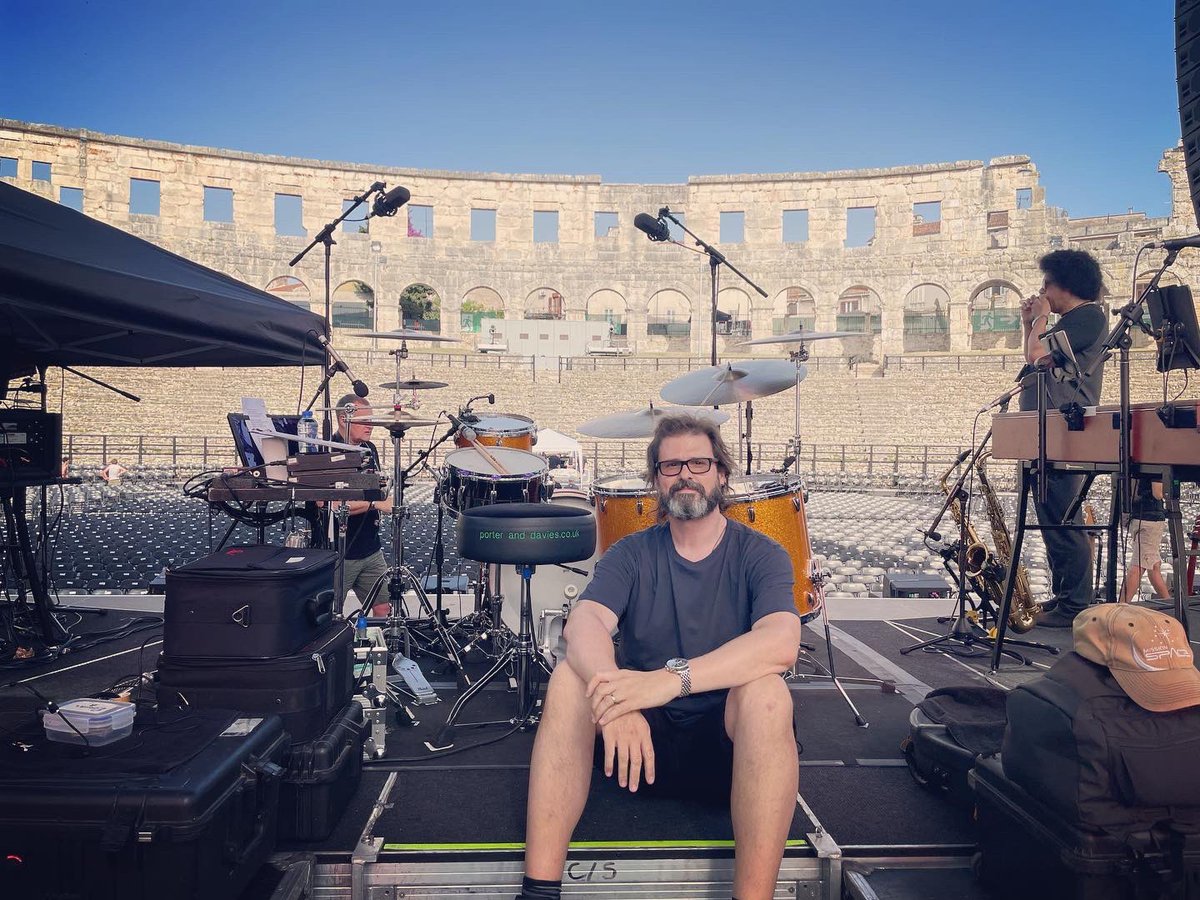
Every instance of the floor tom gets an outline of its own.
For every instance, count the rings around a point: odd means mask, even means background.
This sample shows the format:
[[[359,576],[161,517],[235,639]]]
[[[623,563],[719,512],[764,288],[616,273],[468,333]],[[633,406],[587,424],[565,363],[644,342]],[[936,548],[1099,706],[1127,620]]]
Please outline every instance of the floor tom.
[[[619,539],[649,527],[657,522],[658,499],[655,490],[647,486],[642,478],[637,476],[621,475],[601,479],[593,485],[592,492],[597,521],[597,549],[601,555]]]

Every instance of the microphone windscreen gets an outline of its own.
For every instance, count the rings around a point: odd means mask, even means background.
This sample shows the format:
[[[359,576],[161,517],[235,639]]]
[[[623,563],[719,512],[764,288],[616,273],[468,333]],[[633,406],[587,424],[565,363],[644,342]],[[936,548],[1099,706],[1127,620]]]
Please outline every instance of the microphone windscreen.
[[[373,209],[373,215],[378,216],[392,216],[397,210],[411,199],[411,192],[403,186],[397,186],[376,200]]]
[[[669,231],[667,225],[660,220],[646,213],[640,213],[635,216],[634,223],[635,227],[647,234],[652,241],[665,241],[669,239]]]

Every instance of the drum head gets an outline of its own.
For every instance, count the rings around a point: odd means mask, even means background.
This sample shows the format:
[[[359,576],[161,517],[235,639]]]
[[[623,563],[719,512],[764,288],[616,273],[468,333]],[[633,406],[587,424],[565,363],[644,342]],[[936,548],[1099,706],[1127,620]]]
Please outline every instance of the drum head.
[[[515,414],[482,415],[476,423],[468,423],[474,430],[492,435],[519,435],[528,433],[534,430],[535,424],[531,418]]]
[[[728,481],[729,498],[732,503],[764,499],[793,493],[802,490],[802,480],[796,475],[760,474],[731,476]]]
[[[493,480],[501,480],[511,477],[527,478],[548,471],[548,464],[544,459],[532,453],[518,449],[503,447],[488,447],[488,453],[497,460],[508,474],[499,473],[477,448],[458,449],[446,455],[445,464],[447,468],[475,477]]]
[[[598,480],[593,485],[593,493],[602,496],[647,496],[655,493],[654,488],[649,487],[640,476],[626,475],[617,475]]]

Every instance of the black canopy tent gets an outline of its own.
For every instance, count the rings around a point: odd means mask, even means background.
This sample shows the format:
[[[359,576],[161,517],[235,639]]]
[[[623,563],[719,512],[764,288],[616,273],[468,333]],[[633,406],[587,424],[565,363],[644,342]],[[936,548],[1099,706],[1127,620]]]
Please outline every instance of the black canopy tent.
[[[69,208],[0,182],[0,381],[34,366],[160,366],[180,367],[324,364],[325,351],[310,332],[325,332],[324,318]]]

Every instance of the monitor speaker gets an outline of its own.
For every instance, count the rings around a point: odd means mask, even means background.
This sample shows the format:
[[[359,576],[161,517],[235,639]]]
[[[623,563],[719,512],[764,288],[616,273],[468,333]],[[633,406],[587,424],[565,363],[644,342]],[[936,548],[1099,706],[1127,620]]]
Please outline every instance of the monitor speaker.
[[[1177,80],[1182,141],[1190,195],[1196,220],[1200,225],[1200,0],[1176,0],[1175,17]]]

